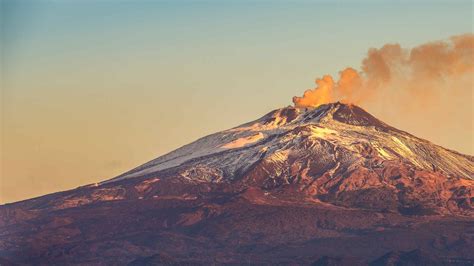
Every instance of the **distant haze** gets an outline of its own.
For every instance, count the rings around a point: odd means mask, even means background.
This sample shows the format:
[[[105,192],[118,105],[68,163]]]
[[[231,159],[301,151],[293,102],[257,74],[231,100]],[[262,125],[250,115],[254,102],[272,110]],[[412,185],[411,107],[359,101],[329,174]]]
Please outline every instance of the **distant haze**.
[[[406,51],[434,41],[451,43],[450,37],[472,33],[473,1],[406,1],[394,3],[388,1],[346,2],[271,2],[211,1],[203,3],[188,1],[24,1],[3,0],[1,6],[1,152],[0,203],[11,202],[107,179],[205,135],[250,121],[274,109],[292,104],[291,97],[314,87],[313,80],[328,74],[336,78],[340,70],[350,67],[357,73],[364,70],[361,66],[369,48],[381,52],[385,44],[398,44]],[[437,94],[425,93],[433,84],[427,83],[414,87],[423,98],[412,98],[401,87],[400,94],[393,85],[388,95],[375,97],[376,101],[361,102],[362,107],[389,124],[448,148],[472,155],[474,151],[472,131],[473,109],[472,74],[460,78],[434,79]]]

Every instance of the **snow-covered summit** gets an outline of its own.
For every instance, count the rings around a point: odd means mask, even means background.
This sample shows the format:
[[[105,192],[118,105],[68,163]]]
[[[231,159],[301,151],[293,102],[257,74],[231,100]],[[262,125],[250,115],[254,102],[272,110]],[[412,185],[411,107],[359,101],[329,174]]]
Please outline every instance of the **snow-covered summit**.
[[[339,103],[324,104],[314,109],[304,109],[287,107],[275,110],[254,121],[204,137],[103,183],[112,182],[129,178],[152,176],[164,171],[176,172],[183,178],[196,181],[231,182],[238,179],[240,175],[251,170],[257,163],[268,162],[273,163],[284,162],[285,167],[295,167],[301,163],[316,162],[319,166],[336,174],[343,169],[347,170],[353,164],[364,164],[368,156],[379,159],[381,163],[396,160],[406,162],[420,169],[441,171],[449,175],[472,179],[474,174],[474,156],[464,155],[441,147],[392,127],[374,117],[358,106]],[[283,166],[278,171],[286,171]]]

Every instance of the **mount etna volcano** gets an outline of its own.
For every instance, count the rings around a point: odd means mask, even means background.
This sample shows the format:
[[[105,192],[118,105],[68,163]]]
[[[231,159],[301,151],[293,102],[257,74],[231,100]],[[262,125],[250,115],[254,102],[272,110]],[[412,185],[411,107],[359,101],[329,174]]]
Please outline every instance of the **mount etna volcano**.
[[[472,265],[474,261],[474,157],[446,149],[384,123],[357,106],[337,102],[312,108],[288,107],[276,110],[252,122],[207,136],[109,180],[20,202],[0,206],[0,264],[70,264],[103,265],[115,264],[148,265],[272,264],[319,265]]]

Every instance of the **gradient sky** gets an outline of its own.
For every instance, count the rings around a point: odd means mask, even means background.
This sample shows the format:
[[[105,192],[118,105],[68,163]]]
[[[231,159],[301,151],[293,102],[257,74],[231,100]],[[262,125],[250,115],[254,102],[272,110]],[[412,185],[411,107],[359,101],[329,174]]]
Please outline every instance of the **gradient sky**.
[[[255,119],[273,109],[291,104],[291,98],[314,86],[314,79],[327,73],[332,74],[347,66],[359,67],[369,47],[380,47],[386,43],[398,43],[407,48],[429,41],[444,39],[454,35],[473,32],[473,1],[317,1],[292,2],[278,1],[70,1],[5,1],[1,3],[1,77],[2,147],[0,187],[0,203],[11,202],[107,179],[205,135]],[[447,139],[441,145],[472,154],[472,147],[465,147]],[[425,139],[436,141],[424,134]]]

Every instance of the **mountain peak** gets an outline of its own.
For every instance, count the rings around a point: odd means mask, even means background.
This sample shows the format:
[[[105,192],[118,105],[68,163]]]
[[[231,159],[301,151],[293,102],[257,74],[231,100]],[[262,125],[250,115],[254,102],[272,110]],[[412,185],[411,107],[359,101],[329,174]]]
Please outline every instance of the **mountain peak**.
[[[387,128],[389,126],[376,118],[366,111],[360,107],[355,105],[349,104],[343,104],[338,102],[333,105],[336,110],[333,114],[333,118],[338,121],[344,123],[352,125],[361,126],[371,126],[383,128]]]
[[[357,165],[370,163],[366,160],[393,161],[403,161],[414,167],[428,171],[441,171],[449,175],[472,179],[474,168],[472,156],[463,155],[443,148],[387,125],[358,106],[337,102],[318,106],[317,108],[296,108],[290,106],[275,110],[254,121],[226,130],[209,135],[129,171],[111,180],[105,181],[107,183],[129,178],[158,176],[165,172],[173,172],[190,181],[206,181],[233,182],[260,163],[286,162],[288,168],[295,162],[302,163],[301,157],[308,159],[307,163],[313,163],[322,160],[317,168],[324,169],[332,169],[332,176],[340,174]],[[194,172],[198,171],[201,176],[196,180]]]
[[[274,110],[255,121],[239,126],[242,127],[248,126],[256,123],[270,127],[279,127],[294,124],[301,124],[316,123],[320,122],[323,118],[332,119],[345,124],[357,126],[373,126],[384,130],[394,129],[373,116],[362,108],[356,105],[337,102],[324,104],[314,108],[301,108],[290,106]]]
[[[194,242],[199,247],[206,250],[227,243],[234,248],[246,239],[267,241],[264,246],[282,239],[297,239],[299,244],[309,233],[321,239],[345,236],[336,247],[359,235],[362,242],[372,235],[375,243],[388,238],[386,245],[394,243],[394,236],[403,235],[401,245],[405,250],[407,235],[419,234],[429,248],[444,246],[448,242],[460,242],[445,236],[426,241],[428,235],[443,228],[459,228],[461,241],[465,240],[466,217],[447,224],[445,218],[437,224],[427,227],[432,219],[423,216],[474,216],[472,200],[474,188],[474,157],[460,154],[443,148],[387,125],[357,106],[340,103],[330,103],[311,109],[288,107],[275,110],[252,122],[206,136],[127,172],[111,180],[14,204],[0,209],[0,230],[6,230],[9,243],[0,246],[11,250],[30,245],[28,254],[90,254],[104,258],[103,246],[112,244],[113,248],[108,254],[122,254],[122,248],[135,251],[144,249],[147,256],[130,264],[150,263],[181,264],[170,260],[165,251],[154,255],[148,252],[153,248],[162,252],[163,245],[173,252],[184,253],[178,248]],[[375,262],[433,262],[421,252],[395,252],[388,253]],[[319,260],[315,264],[332,262],[352,265],[358,261],[327,257]],[[29,251],[38,249],[38,242],[51,249],[38,253]],[[206,235],[225,237],[215,242],[206,242]],[[241,259],[241,250],[254,250],[255,242],[235,253]],[[53,238],[47,239],[39,228],[51,231]],[[149,236],[166,241],[156,246]],[[296,249],[290,253],[292,258],[302,249]],[[64,245],[64,250],[57,251],[58,245]],[[76,247],[87,247],[78,253]],[[186,264],[202,264],[180,260]],[[98,241],[89,236],[100,236]],[[143,243],[138,249],[134,243]],[[179,232],[192,232],[184,236]]]

